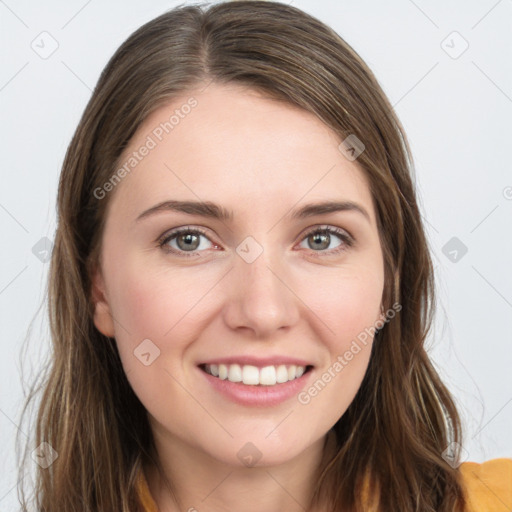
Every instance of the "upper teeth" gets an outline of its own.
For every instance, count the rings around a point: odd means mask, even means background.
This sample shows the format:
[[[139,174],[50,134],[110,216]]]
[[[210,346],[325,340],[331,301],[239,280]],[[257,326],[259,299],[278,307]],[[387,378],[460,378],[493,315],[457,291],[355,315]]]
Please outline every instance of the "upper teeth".
[[[228,380],[232,382],[242,382],[247,385],[274,385],[277,383],[284,383],[299,377],[303,375],[305,371],[305,366],[288,365],[268,366],[261,368],[255,366],[234,364],[229,365],[225,364],[212,364],[210,365],[205,365],[205,371],[210,374],[223,380]]]

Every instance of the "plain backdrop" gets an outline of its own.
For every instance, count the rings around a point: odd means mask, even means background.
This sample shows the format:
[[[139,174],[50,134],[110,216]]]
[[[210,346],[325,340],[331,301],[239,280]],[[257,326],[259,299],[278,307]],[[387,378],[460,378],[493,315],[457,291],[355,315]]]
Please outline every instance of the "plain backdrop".
[[[369,65],[393,105],[409,139],[415,162],[417,191],[433,255],[437,280],[438,312],[429,345],[433,360],[459,405],[467,438],[463,446],[466,460],[481,462],[495,457],[512,457],[512,348],[512,228],[512,173],[510,164],[512,100],[512,0],[450,1],[393,0],[387,2],[352,0],[295,0],[289,2],[332,26]],[[1,172],[0,205],[1,245],[0,304],[2,333],[0,340],[0,511],[17,510],[14,437],[20,427],[24,439],[32,433],[18,422],[22,404],[21,360],[26,387],[50,345],[44,305],[48,263],[46,259],[56,225],[55,204],[58,176],[68,144],[103,67],[119,45],[139,26],[179,3],[168,0],[145,2],[135,0],[46,2],[0,0],[0,46]],[[20,354],[31,320],[35,319],[27,354]]]

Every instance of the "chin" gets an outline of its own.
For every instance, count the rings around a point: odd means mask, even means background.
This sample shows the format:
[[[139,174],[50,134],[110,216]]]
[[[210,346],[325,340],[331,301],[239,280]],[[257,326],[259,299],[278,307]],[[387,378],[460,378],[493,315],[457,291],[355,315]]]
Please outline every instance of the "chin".
[[[216,450],[209,452],[212,457],[230,466],[241,468],[245,467],[249,469],[254,468],[275,467],[289,462],[299,455],[310,446],[305,440],[300,441],[289,438],[284,443],[282,437],[270,439],[260,435],[257,440],[251,436],[246,437],[242,436],[237,436],[222,446],[217,445]]]

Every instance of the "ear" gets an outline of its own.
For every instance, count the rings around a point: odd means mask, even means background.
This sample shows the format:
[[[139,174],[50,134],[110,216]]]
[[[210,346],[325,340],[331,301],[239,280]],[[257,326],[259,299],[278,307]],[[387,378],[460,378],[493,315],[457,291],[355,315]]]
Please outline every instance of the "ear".
[[[94,315],[93,320],[96,327],[101,333],[108,337],[114,338],[114,323],[109,304],[106,296],[104,278],[98,265],[93,272],[92,279],[91,294],[94,307]]]

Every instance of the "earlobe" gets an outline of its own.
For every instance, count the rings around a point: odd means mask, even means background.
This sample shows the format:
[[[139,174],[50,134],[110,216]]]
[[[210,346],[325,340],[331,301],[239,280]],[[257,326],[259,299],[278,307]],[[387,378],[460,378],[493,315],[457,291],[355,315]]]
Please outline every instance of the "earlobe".
[[[96,268],[93,273],[91,291],[91,295],[94,307],[94,313],[93,322],[97,329],[104,335],[108,337],[114,338],[115,336],[113,319],[108,301],[105,292],[105,286],[102,274],[100,269]]]

